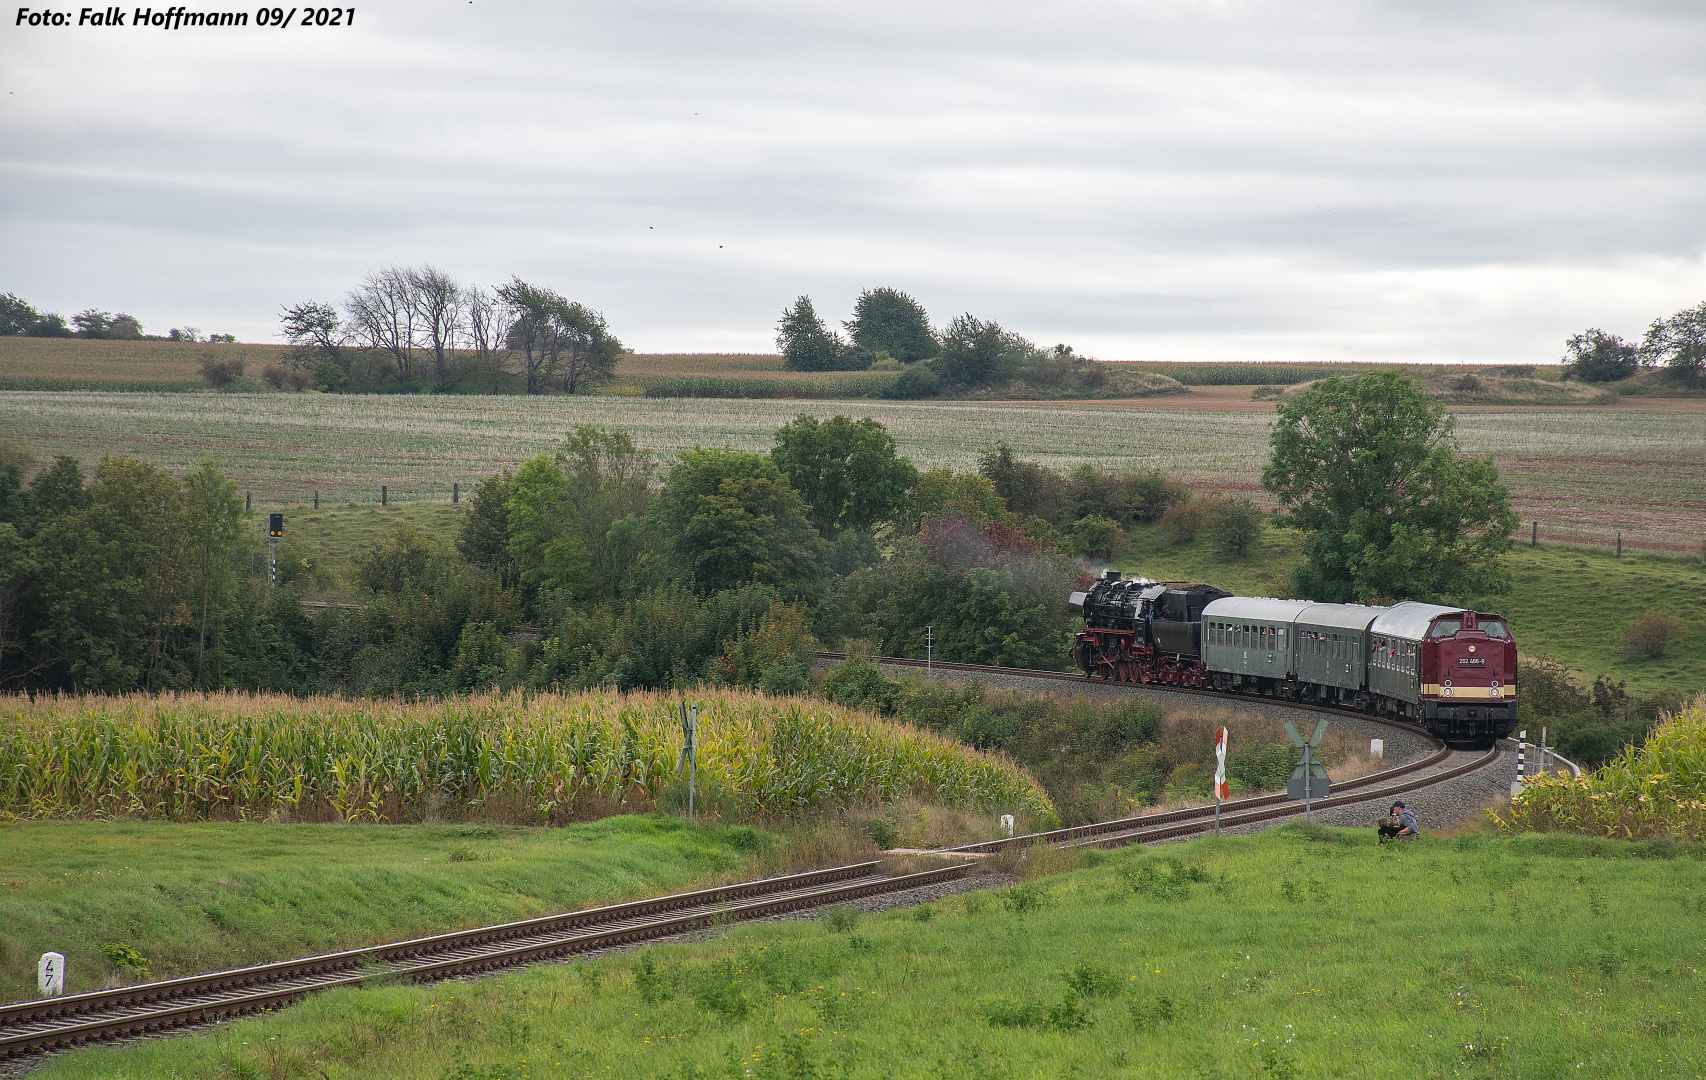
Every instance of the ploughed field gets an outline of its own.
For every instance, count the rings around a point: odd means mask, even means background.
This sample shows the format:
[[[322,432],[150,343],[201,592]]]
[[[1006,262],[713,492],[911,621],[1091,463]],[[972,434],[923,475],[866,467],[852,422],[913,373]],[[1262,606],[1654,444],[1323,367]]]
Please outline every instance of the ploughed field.
[[[1264,496],[1258,479],[1267,455],[1269,413],[1231,410],[1141,409],[1106,403],[818,401],[587,397],[355,396],[308,394],[225,394],[0,392],[0,432],[42,461],[67,453],[91,464],[107,454],[130,454],[181,475],[211,457],[264,507],[302,505],[314,495],[332,503],[377,503],[384,485],[393,501],[446,501],[452,490],[540,453],[554,451],[574,425],[626,428],[639,444],[665,457],[696,445],[766,451],[777,428],[800,414],[871,416],[888,426],[902,451],[920,467],[975,468],[977,457],[1004,439],[1017,455],[1059,468],[1087,462],[1112,468],[1160,468],[1200,489]],[[1466,452],[1494,456],[1524,521],[1540,520],[1542,538],[1608,542],[1619,528],[1638,546],[1698,553],[1706,533],[1706,417],[1690,412],[1639,411],[1625,406],[1612,410],[1480,410],[1458,414],[1458,435]]]

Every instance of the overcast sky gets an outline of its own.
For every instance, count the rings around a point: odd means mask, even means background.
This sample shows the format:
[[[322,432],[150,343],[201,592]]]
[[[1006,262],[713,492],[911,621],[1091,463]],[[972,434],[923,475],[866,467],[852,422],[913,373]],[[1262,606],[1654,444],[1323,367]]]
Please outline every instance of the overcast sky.
[[[1553,362],[1569,333],[1592,325],[1637,338],[1652,319],[1706,299],[1706,3],[1260,2],[998,3],[573,3],[362,0],[353,27],[260,29],[250,8],[189,0],[190,11],[248,11],[247,29],[0,26],[0,289],[67,316],[86,307],[133,313],[154,334],[185,324],[274,341],[280,303],[340,297],[370,269],[426,263],[488,286],[519,274],[602,310],[619,338],[638,351],[771,351],[778,314],[804,292],[829,319],[846,319],[861,289],[893,285],[917,296],[939,324],[966,310],[1033,338],[1115,360],[1352,360]]]

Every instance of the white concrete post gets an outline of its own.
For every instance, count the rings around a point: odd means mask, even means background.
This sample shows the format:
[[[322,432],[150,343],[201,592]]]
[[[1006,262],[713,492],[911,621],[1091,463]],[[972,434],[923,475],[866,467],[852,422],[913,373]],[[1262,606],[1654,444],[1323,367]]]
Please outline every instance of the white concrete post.
[[[45,952],[40,958],[38,965],[38,987],[42,998],[59,996],[63,993],[64,983],[65,958],[62,954],[55,952]]]
[[[1370,756],[1377,759],[1383,759],[1383,739],[1370,739]]]
[[[1015,836],[1015,820],[1013,815],[1009,814],[1005,814],[1000,816],[999,820],[1000,826],[1009,838]]]

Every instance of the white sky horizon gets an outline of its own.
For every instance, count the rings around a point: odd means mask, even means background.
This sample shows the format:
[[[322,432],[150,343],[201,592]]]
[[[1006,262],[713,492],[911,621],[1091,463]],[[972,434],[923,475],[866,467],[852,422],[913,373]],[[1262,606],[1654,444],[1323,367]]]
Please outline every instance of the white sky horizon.
[[[938,326],[966,311],[1032,338],[1112,361],[1553,363],[1568,335],[1593,326],[1636,340],[1653,320],[1706,300],[1706,15],[1699,3],[1221,2],[791,5],[764,0],[741,3],[382,2],[358,5],[355,25],[335,28],[31,27],[0,18],[0,289],[68,317],[85,307],[133,314],[154,334],[185,324],[251,341],[277,340],[279,307],[308,299],[337,301],[370,270],[427,263],[487,287],[520,275],[603,311],[617,337],[639,352],[773,352],[776,319],[802,293],[839,324],[862,289],[890,285],[917,296]]]

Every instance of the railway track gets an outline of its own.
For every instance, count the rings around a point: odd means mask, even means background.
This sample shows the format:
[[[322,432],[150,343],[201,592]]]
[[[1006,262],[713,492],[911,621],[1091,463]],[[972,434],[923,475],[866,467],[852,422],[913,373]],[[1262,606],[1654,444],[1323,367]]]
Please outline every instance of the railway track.
[[[964,876],[973,867],[970,861],[920,873],[892,877],[872,862],[609,906],[367,948],[66,997],[42,999],[0,1006],[0,1060],[31,1056],[84,1043],[139,1035],[280,1007],[317,991],[375,980],[429,981],[477,973],[651,939],[714,925],[940,883]]]
[[[1164,841],[1202,833],[1213,827],[1213,805],[965,845],[935,853],[943,857],[967,856],[966,861],[919,873],[890,877],[872,862],[674,895],[360,949],[85,994],[0,1005],[0,1061],[17,1060],[86,1043],[137,1036],[285,1006],[320,990],[378,980],[433,981],[644,941],[696,929],[952,881],[972,873],[977,856],[1038,844],[1111,846]],[[1439,745],[1433,753],[1417,761],[1337,785],[1333,796],[1313,802],[1321,810],[1394,796],[1471,773],[1496,761],[1501,751],[1467,752]],[[1299,807],[1281,794],[1223,802],[1219,822],[1227,828],[1297,816]],[[1082,675],[938,663],[942,669],[1084,683]],[[1317,712],[1338,711],[1286,702],[1284,707]],[[925,667],[924,662],[882,659],[881,663]],[[1172,693],[1205,693],[1181,688],[1154,687]],[[821,659],[842,659],[841,654],[819,654]],[[1380,721],[1417,732],[1413,725]]]

